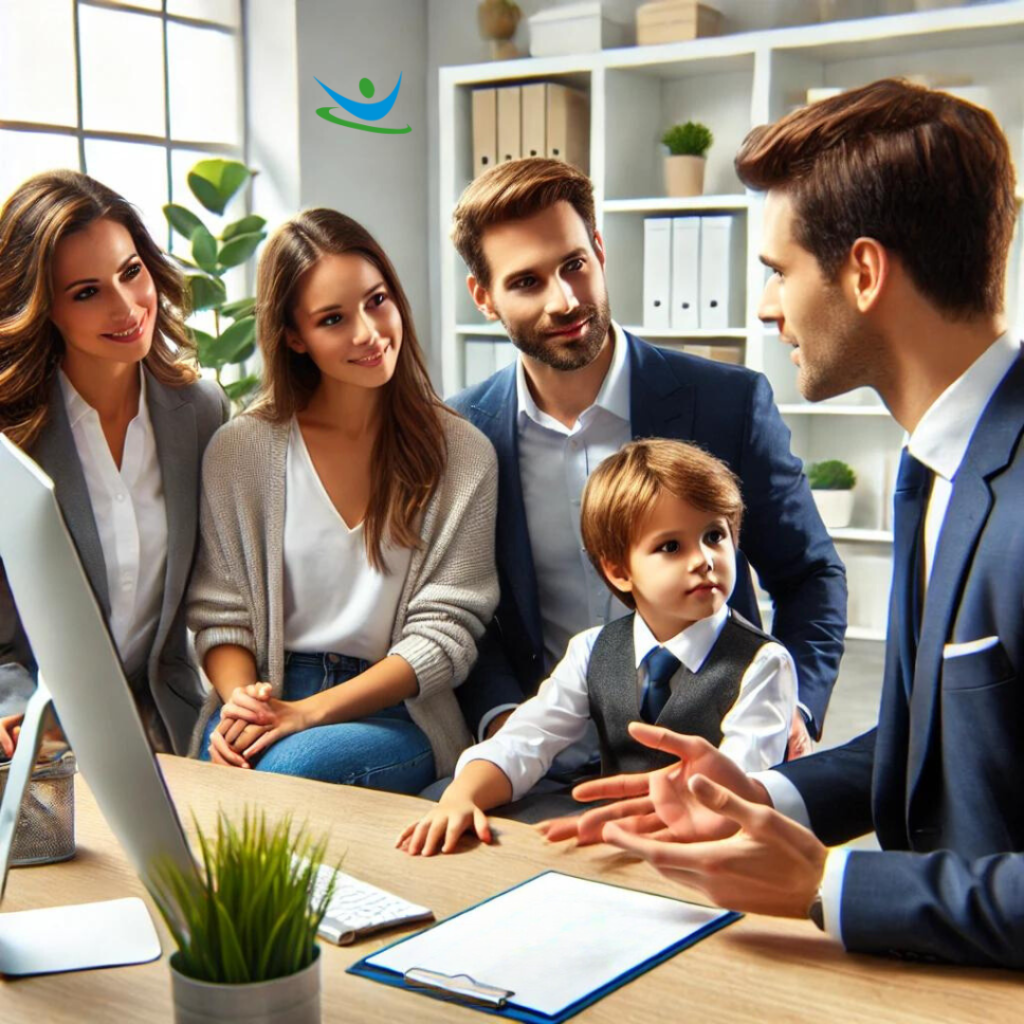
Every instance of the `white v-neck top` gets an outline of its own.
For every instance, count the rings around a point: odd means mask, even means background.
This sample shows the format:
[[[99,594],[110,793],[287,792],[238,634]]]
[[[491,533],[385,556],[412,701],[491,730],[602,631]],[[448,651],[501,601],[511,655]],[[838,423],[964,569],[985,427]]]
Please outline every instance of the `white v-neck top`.
[[[284,543],[284,650],[303,653],[334,652],[375,662],[387,655],[399,600],[411,560],[412,549],[384,546],[383,553],[388,572],[383,574],[374,569],[367,558],[363,524],[350,529],[333,504],[313,464],[296,419],[292,419],[287,456]]]

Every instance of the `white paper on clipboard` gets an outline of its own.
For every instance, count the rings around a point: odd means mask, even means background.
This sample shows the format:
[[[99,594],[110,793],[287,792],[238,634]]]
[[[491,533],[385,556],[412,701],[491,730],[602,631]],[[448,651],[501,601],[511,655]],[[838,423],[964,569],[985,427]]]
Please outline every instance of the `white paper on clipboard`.
[[[512,1004],[552,1016],[677,944],[682,943],[729,912],[548,871],[535,878],[415,936],[399,942],[366,959],[366,964],[401,974],[416,967],[452,976],[465,973],[483,985],[494,985],[513,991]]]

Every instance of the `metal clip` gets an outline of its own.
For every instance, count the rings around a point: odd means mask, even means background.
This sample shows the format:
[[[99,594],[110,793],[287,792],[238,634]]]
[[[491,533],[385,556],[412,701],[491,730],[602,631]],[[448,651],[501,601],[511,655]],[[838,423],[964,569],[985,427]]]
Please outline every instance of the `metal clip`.
[[[480,1005],[502,1009],[510,996],[514,995],[513,991],[480,983],[466,974],[449,976],[439,972],[414,967],[406,971],[403,977],[406,984],[412,987],[420,988],[447,996],[462,1003]]]

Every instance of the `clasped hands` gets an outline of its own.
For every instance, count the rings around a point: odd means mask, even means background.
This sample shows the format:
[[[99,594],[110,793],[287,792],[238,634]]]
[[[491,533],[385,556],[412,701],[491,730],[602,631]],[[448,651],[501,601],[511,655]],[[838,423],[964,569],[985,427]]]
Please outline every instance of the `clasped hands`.
[[[259,754],[284,737],[308,728],[311,723],[302,701],[285,701],[272,696],[272,686],[265,681],[234,688],[229,700],[221,707],[221,720],[211,735],[209,747],[210,757],[213,763],[251,769],[253,761]]]
[[[583,783],[572,792],[577,801],[615,800],[576,817],[552,819],[536,826],[551,842],[575,838],[580,846],[603,841],[643,858],[669,879],[700,891],[715,904],[732,909],[778,916],[805,918],[821,884],[828,850],[810,831],[773,809],[766,789],[705,740],[642,723],[629,726],[632,737],[643,745],[678,756],[678,763],[647,773],[619,775]]]

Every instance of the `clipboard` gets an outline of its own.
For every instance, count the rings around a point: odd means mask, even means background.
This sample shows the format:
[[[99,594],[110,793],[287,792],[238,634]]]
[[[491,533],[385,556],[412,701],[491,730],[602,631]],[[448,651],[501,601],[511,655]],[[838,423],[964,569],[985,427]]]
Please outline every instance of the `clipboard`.
[[[716,931],[738,920],[742,915],[547,870],[425,930],[392,943],[348,967],[348,973],[529,1024],[559,1024],[630,981]],[[622,934],[630,935],[628,947],[623,947]]]

